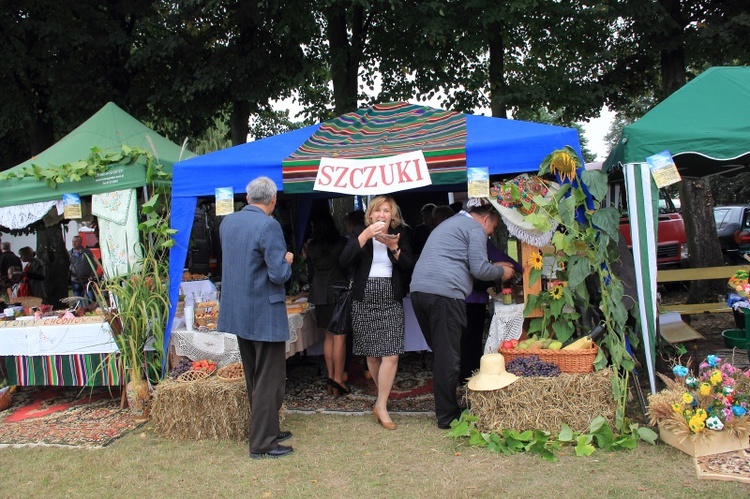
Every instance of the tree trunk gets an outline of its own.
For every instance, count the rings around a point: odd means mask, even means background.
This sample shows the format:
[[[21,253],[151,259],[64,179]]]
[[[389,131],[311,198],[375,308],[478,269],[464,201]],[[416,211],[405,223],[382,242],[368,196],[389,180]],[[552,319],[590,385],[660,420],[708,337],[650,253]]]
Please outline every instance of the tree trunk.
[[[244,101],[233,101],[232,110],[230,119],[232,144],[234,146],[246,143],[249,130],[250,102]]]
[[[661,63],[662,93],[662,100],[666,98],[684,85],[686,81],[685,61],[683,41],[684,35],[684,29],[687,23],[682,12],[682,0],[659,0],[668,19],[664,26],[664,37],[661,41],[661,49],[660,53]]]
[[[504,43],[502,27],[501,23],[495,23],[489,27],[489,76],[490,98],[490,106],[493,117],[507,118],[507,107],[505,104],[505,98],[506,88],[504,76]]]
[[[327,24],[326,28],[331,62],[331,76],[336,116],[357,110],[358,78],[358,68],[364,52],[364,41],[366,37],[366,29],[364,25],[364,12],[361,6],[353,7],[351,35],[351,44],[349,37],[349,29],[347,25],[347,13],[345,8],[339,5],[334,5],[326,10],[326,16]]]
[[[29,134],[30,146],[32,157],[42,152],[54,144],[54,127],[49,117],[45,114],[35,114],[32,118]]]
[[[688,245],[691,267],[696,268],[724,265],[720,244],[716,236],[716,227],[713,215],[713,198],[708,179],[684,179],[680,185],[682,209]],[[712,280],[695,281],[691,283],[688,303],[698,303],[708,300],[716,300],[716,294],[723,294],[726,290],[726,279]]]
[[[66,307],[60,300],[69,296],[69,257],[62,231],[61,225],[56,223],[48,228],[43,222],[35,225],[37,236],[37,256],[46,264],[46,275],[45,284],[47,295],[47,301],[56,309]]]

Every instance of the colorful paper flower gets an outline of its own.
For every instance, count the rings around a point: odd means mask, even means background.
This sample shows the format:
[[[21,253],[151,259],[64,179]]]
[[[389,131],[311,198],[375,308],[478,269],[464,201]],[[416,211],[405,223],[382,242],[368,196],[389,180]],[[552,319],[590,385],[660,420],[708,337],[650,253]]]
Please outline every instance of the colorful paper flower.
[[[675,375],[679,377],[686,377],[689,372],[688,368],[684,366],[680,365],[675,365],[672,370]]]
[[[741,406],[736,405],[732,406],[732,411],[735,416],[740,417],[744,416],[747,412],[746,408],[745,408]]]
[[[711,375],[709,379],[711,385],[715,386],[722,382],[722,375],[720,371],[716,370]]]
[[[695,389],[698,388],[699,384],[699,380],[696,378],[692,376],[687,376],[685,380],[685,383],[687,387],[691,389]]]
[[[710,394],[711,390],[711,384],[705,382],[700,384],[700,394],[704,396],[706,396]]]
[[[710,367],[714,367],[719,363],[720,359],[720,358],[715,355],[708,355],[706,358],[706,362]]]
[[[705,424],[707,428],[715,431],[719,431],[723,429],[724,428],[724,424],[723,423],[718,417],[712,416],[706,420]]]
[[[687,404],[691,404],[692,403],[694,399],[692,395],[691,394],[686,392],[687,393],[683,393],[682,397],[682,401]]]

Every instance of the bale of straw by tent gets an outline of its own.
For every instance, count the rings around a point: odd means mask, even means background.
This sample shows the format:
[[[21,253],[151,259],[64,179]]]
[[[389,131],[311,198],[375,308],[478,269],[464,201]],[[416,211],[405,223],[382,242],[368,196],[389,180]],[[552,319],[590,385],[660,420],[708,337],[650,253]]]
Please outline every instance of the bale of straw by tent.
[[[613,374],[610,369],[582,374],[571,374],[563,373],[557,377],[521,377],[514,383],[502,389],[491,391],[477,391],[467,390],[466,398],[472,414],[478,418],[476,425],[479,431],[499,433],[503,429],[511,429],[521,431],[537,429],[558,433],[564,423],[575,431],[588,432],[590,423],[596,416],[603,416],[613,428],[616,405],[612,395],[611,379]]]
[[[223,381],[215,377],[189,382],[181,382],[169,380],[160,383],[156,390],[152,406],[151,419],[157,433],[174,439],[245,441],[249,440],[250,422],[250,410],[245,383]],[[284,414],[283,406],[280,415]]]

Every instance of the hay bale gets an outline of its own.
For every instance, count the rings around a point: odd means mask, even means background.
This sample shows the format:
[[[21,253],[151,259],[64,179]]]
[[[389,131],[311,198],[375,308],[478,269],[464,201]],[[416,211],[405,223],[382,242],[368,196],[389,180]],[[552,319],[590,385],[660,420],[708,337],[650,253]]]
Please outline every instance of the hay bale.
[[[181,382],[170,380],[164,381],[157,386],[152,406],[151,419],[157,433],[174,439],[207,440],[248,441],[250,428],[250,410],[245,383],[228,382],[212,377],[206,379],[189,382]],[[285,410],[283,406],[280,415],[284,414]]]
[[[554,434],[559,433],[563,422],[575,431],[586,432],[593,418],[602,415],[614,427],[616,405],[613,396],[611,384],[612,373],[609,369],[595,372],[582,374],[571,374],[563,373],[557,377],[521,377],[514,383],[500,390],[481,392],[467,390],[466,398],[471,409],[471,413],[478,418],[476,425],[480,431],[498,433],[503,429],[511,429],[519,431],[538,429],[549,431]]]

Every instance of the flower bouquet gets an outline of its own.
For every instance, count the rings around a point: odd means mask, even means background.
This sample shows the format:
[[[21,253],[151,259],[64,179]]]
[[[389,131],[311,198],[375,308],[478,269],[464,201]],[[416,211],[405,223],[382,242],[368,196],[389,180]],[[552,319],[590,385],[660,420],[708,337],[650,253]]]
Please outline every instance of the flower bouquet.
[[[649,416],[651,424],[659,426],[661,439],[691,455],[700,456],[742,449],[749,447],[748,436],[750,429],[750,369],[744,371],[711,354],[699,367],[698,375],[693,376],[686,366],[676,365],[673,369],[675,380],[660,375],[667,385],[666,389],[649,397]]]

